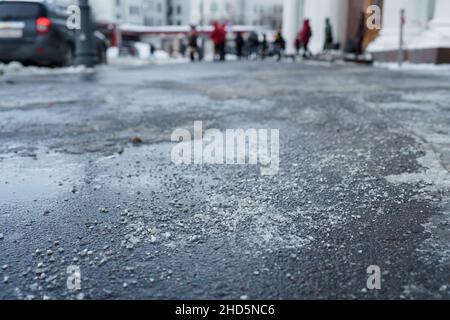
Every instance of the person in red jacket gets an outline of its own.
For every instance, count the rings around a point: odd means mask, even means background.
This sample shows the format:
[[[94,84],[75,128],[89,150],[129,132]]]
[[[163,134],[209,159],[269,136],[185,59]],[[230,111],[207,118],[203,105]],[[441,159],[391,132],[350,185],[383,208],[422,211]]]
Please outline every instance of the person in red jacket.
[[[312,36],[312,30],[310,25],[310,21],[309,19],[305,19],[303,25],[303,26],[300,32],[300,40],[303,50],[303,56],[304,58],[311,57],[312,55],[308,48],[309,42]]]
[[[210,37],[213,42],[214,46],[214,51],[215,55],[214,60],[215,60],[215,62],[218,55],[220,61],[225,61],[225,50],[226,34],[225,25],[221,25],[216,21],[215,20],[213,25],[214,27],[213,32],[212,32]]]

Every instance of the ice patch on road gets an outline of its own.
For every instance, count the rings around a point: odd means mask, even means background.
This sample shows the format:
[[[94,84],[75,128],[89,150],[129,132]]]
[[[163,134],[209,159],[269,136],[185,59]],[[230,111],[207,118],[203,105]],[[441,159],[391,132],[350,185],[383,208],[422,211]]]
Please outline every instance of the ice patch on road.
[[[427,185],[425,190],[430,191],[443,191],[447,192],[450,191],[450,174],[442,166],[440,162],[439,157],[429,146],[425,151],[425,155],[417,160],[418,162],[424,169],[423,171],[414,173],[403,173],[399,175],[391,175],[386,177],[386,180],[391,183],[398,184],[411,184],[424,183]]]
[[[431,217],[429,222],[423,225],[425,232],[430,236],[417,250],[422,253],[421,258],[427,263],[427,254],[437,256],[438,261],[444,265],[450,263],[450,198],[448,194],[450,190],[450,174],[442,165],[439,159],[439,155],[428,145],[425,150],[425,155],[417,160],[420,165],[424,168],[421,172],[387,176],[386,179],[390,182],[396,184],[407,184],[418,185],[422,193],[416,197],[423,199],[428,199],[432,195],[444,195],[441,204],[441,214]]]
[[[410,92],[401,94],[403,100],[406,102],[410,102],[419,103],[425,108],[430,106],[434,106],[437,103],[443,107],[448,107],[448,102],[450,98],[450,92],[447,89],[435,90],[428,92]]]
[[[370,105],[374,105],[382,109],[387,111],[388,110],[395,109],[405,111],[412,110],[410,111],[431,112],[435,112],[439,111],[438,107],[435,105],[430,103],[426,104],[422,103],[400,102],[390,103],[392,102],[389,102],[385,103],[379,103],[375,104],[371,103]]]

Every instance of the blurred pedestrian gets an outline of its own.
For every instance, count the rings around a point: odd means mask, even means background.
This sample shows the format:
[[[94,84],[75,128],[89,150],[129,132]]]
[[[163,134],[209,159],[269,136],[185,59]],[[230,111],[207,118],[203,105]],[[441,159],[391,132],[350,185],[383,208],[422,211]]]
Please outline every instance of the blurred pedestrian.
[[[296,51],[296,55],[297,57],[300,53],[301,45],[300,37],[298,34],[294,42],[294,46]]]
[[[225,61],[225,50],[226,34],[225,25],[221,25],[217,22],[219,21],[214,21],[214,27],[213,31],[211,35],[211,38],[213,42],[215,55],[214,59],[216,62],[218,58],[219,61]]]
[[[249,59],[254,60],[258,59],[257,58],[259,45],[259,39],[258,34],[254,31],[252,31],[249,36],[248,39],[247,44],[248,42],[248,49]]]
[[[356,46],[355,51],[356,59],[358,60],[360,56],[364,53],[364,40],[366,32],[366,25],[365,21],[366,21],[365,13],[361,12],[359,25],[358,28],[356,36]]]
[[[219,60],[221,61],[225,61],[226,59],[226,50],[227,28],[226,24],[222,24],[220,27],[221,41],[220,40],[219,51]]]
[[[153,56],[155,54],[156,48],[151,42],[150,44],[150,54]]]
[[[309,19],[305,19],[303,25],[303,26],[300,32],[300,38],[301,44],[303,51],[303,56],[304,58],[308,58],[312,56],[312,54],[309,50],[309,43],[313,33],[310,25],[310,21]]]
[[[237,57],[240,60],[242,58],[243,54],[243,50],[245,45],[245,41],[243,37],[242,32],[237,32],[235,40],[236,53]]]
[[[191,26],[191,31],[189,35],[188,42],[189,40],[189,52],[190,58],[192,62],[195,62],[196,58],[199,54],[198,45],[198,34],[197,30],[195,26]]]
[[[282,33],[281,29],[279,29],[275,37],[274,44],[275,53],[277,56],[277,61],[281,61],[285,47],[285,40],[283,36],[282,37]]]
[[[326,18],[325,23],[325,37],[324,48],[324,52],[327,52],[333,49],[334,46],[333,29],[329,18]]]
[[[188,47],[188,45],[185,40],[187,39],[182,38],[180,41],[180,52],[182,57],[185,58]]]
[[[268,43],[266,34],[263,34],[263,39],[261,43],[261,56],[262,60],[266,60],[265,59],[267,55],[268,47]]]

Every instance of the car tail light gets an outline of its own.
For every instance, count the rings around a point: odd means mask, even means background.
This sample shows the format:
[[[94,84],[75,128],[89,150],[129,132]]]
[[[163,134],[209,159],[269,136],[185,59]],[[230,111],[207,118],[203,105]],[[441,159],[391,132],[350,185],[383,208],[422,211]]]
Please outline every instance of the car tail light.
[[[51,25],[52,23],[50,19],[45,17],[41,17],[37,19],[36,24],[38,34],[45,34],[49,32],[51,28]]]

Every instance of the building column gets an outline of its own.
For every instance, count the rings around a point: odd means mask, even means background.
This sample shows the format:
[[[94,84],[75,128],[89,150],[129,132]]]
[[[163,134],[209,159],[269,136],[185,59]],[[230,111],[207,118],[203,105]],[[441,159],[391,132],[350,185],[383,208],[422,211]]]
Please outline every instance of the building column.
[[[385,0],[382,12],[382,29],[378,38],[368,46],[368,51],[372,53],[385,52],[393,52],[399,49],[400,31],[400,14],[401,8],[405,10],[404,43],[404,47],[407,48],[412,41],[425,30],[427,17],[427,0]]]
[[[295,40],[299,30],[299,24],[301,12],[301,5],[300,0],[283,0],[283,36],[286,42],[286,55],[293,55],[296,53],[295,46]]]
[[[196,26],[200,26],[205,21],[202,21],[203,15],[205,9],[204,7],[204,3],[202,3],[202,0],[191,0],[188,5],[187,3],[186,6],[186,10],[189,10],[188,19],[189,19],[188,23]]]
[[[305,0],[304,9],[304,19],[310,19],[311,26],[313,34],[310,45],[310,49],[314,54],[317,53],[322,52],[325,39],[325,19],[329,18],[333,27],[334,39],[335,42],[339,42],[344,46],[345,36],[345,26],[348,2],[347,0]]]

